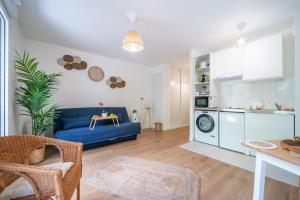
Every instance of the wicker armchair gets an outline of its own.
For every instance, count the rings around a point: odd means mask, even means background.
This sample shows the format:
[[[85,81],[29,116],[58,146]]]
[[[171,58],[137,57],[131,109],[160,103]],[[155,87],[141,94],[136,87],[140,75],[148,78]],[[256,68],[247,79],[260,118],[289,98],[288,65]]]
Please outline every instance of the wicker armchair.
[[[6,137],[0,137],[0,192],[8,185],[14,181],[20,176],[26,179],[31,185],[35,194],[35,195],[29,197],[21,198],[19,199],[30,199],[43,200],[48,199],[52,196],[55,196],[57,200],[70,200],[76,188],[77,188],[77,199],[80,200],[80,180],[82,173],[82,144],[78,143],[70,142],[43,137],[35,136],[8,136]],[[62,161],[65,162],[73,162],[74,164],[62,179],[62,171],[55,169],[47,169],[32,165],[27,165],[29,156],[32,151],[38,147],[44,146],[51,145],[55,146],[59,149]]]

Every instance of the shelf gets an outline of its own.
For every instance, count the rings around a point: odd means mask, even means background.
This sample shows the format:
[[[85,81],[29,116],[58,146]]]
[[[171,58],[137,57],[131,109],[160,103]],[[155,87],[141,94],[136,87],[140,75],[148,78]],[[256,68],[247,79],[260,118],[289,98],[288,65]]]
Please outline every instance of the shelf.
[[[210,82],[196,82],[195,85],[201,85],[210,84]]]
[[[196,71],[209,71],[210,69],[210,67],[205,67],[207,68],[200,68],[194,70]]]
[[[195,97],[209,97],[211,95],[208,94],[206,95],[195,95]]]

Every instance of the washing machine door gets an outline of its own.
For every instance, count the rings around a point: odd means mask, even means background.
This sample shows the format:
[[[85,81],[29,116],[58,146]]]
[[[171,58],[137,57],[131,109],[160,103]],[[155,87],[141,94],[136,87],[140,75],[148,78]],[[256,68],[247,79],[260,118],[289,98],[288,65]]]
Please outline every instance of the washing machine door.
[[[206,133],[211,133],[209,132],[213,131],[214,127],[215,127],[215,123],[213,119],[210,115],[206,114],[202,114],[198,116],[196,120],[196,125],[201,132]]]

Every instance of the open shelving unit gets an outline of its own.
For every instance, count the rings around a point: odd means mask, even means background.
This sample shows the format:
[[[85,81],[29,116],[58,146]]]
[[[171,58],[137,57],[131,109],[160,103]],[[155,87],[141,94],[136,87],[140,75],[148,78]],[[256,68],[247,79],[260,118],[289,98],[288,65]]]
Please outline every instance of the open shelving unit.
[[[205,54],[195,58],[194,68],[195,72],[194,81],[195,92],[194,96],[210,96],[210,54]]]

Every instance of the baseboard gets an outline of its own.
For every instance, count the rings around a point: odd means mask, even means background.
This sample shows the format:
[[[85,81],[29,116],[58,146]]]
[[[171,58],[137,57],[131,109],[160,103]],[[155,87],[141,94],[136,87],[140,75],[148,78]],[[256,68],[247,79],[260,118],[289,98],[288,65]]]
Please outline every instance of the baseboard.
[[[164,127],[163,125],[163,131],[165,131],[175,129],[184,127],[189,126],[189,123],[184,124],[177,125],[169,126]]]

